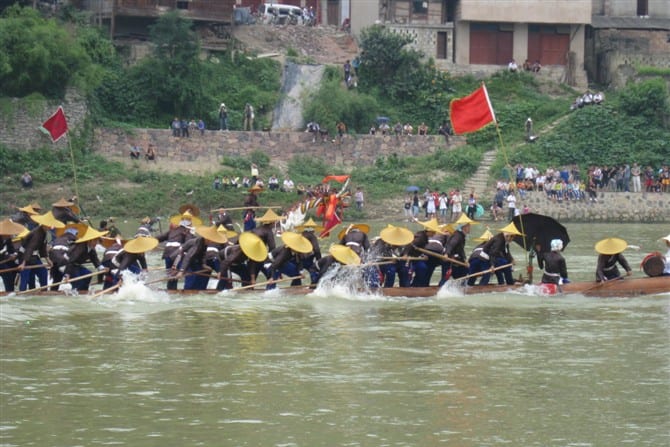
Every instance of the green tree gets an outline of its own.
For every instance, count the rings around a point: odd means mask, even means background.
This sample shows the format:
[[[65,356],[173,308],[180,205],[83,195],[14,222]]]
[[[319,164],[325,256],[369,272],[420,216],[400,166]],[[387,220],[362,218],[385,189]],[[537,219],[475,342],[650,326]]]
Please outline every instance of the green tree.
[[[63,97],[66,87],[72,85],[83,86],[92,66],[90,58],[77,39],[55,20],[42,18],[37,10],[14,5],[6,9],[0,22],[0,93],[7,96],[25,96],[35,91],[51,98]]]
[[[642,116],[653,122],[659,123],[663,123],[664,118],[668,113],[668,89],[665,80],[661,78],[655,78],[636,83],[630,83],[620,92],[620,101],[621,107],[626,114],[632,117],[638,116]]]

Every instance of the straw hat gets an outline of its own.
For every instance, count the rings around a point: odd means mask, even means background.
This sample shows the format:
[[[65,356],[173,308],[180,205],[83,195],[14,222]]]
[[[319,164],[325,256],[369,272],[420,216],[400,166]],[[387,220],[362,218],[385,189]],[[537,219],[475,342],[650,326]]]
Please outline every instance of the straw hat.
[[[265,224],[277,222],[283,220],[284,218],[276,214],[272,209],[268,209],[264,215],[260,217],[255,219],[257,222]]]
[[[169,220],[171,224],[178,226],[184,221],[189,221],[191,226],[197,226],[202,225],[202,220],[198,217],[194,216],[189,210],[185,210],[183,213],[172,216]]]
[[[153,249],[158,246],[159,242],[156,238],[152,237],[138,237],[128,241],[124,245],[124,250],[129,253],[137,254],[140,253],[144,253]]]
[[[298,233],[289,231],[285,231],[280,236],[285,245],[294,251],[298,253],[306,254],[311,253],[313,249],[312,245],[308,239]]]
[[[324,229],[324,227],[318,224],[311,218],[307,221],[307,222],[295,227],[295,230],[298,232],[309,231],[313,231],[317,233],[321,233]]]
[[[408,244],[412,242],[414,238],[413,233],[409,230],[405,228],[399,227],[394,226],[389,224],[385,229],[381,230],[380,235],[381,239],[388,244],[396,246],[403,246]]]
[[[101,237],[100,239],[100,243],[103,247],[107,249],[111,247],[116,244],[124,245],[127,241],[119,237]]]
[[[489,229],[487,228],[485,232],[480,236],[477,238],[473,238],[474,241],[483,242],[485,242],[489,240],[493,237],[493,235]]]
[[[140,223],[143,224],[150,224],[151,222],[151,218],[148,216],[146,216],[140,220]]]
[[[191,215],[195,217],[199,217],[200,215],[200,210],[196,205],[192,204],[184,204],[179,207],[178,211],[183,214],[187,211],[188,211],[192,214]]]
[[[29,205],[32,209],[38,213],[42,210],[41,204],[40,206],[39,203],[35,202],[34,202]]]
[[[100,238],[108,233],[108,231],[101,232],[89,226],[86,229],[82,236],[78,237],[80,238],[75,241],[75,243],[81,243],[90,241],[96,239]]]
[[[37,215],[38,213],[33,207],[32,205],[27,205],[23,207],[19,207],[18,210],[23,212],[29,215]]]
[[[669,243],[670,243],[670,235],[666,236],[661,239],[664,240]]]
[[[67,224],[64,228],[57,228],[54,234],[58,237],[62,236],[64,233],[68,232],[74,235],[75,237],[82,236],[86,231],[89,226],[85,223],[82,222],[78,223],[71,223]]]
[[[507,226],[499,230],[500,232],[512,235],[524,236],[522,235],[524,234],[519,231],[514,223],[515,222],[510,222]]]
[[[225,235],[227,237],[226,238],[230,239],[237,236],[239,234],[235,232],[235,231],[227,229],[224,225],[220,224],[217,228],[217,232],[219,232]]]
[[[0,222],[0,236],[12,236],[17,235],[23,232],[26,228],[22,225],[18,224],[14,222],[9,219],[5,219]]]
[[[227,236],[223,233],[219,232],[215,226],[205,226],[204,225],[196,227],[195,232],[200,236],[209,241],[219,244],[225,244],[228,240]]]
[[[58,207],[69,208],[71,209],[73,213],[78,214],[80,211],[79,207],[73,202],[62,198],[56,202],[51,205],[54,207]]]
[[[42,215],[34,215],[30,216],[32,220],[42,226],[53,228],[64,228],[65,224],[60,221],[56,220],[51,211],[50,211]]]
[[[595,251],[601,254],[608,255],[612,255],[617,254],[622,252],[626,249],[628,245],[626,241],[622,239],[618,238],[607,238],[600,241],[595,244]]]
[[[436,218],[433,218],[427,221],[418,221],[418,223],[424,227],[427,231],[432,231],[438,233],[444,234],[445,233],[443,229],[442,229]]]
[[[258,262],[262,262],[268,257],[268,251],[266,246],[262,239],[255,234],[250,232],[242,232],[239,237],[239,245],[245,255],[252,260]]]
[[[249,188],[248,192],[255,193],[264,191],[263,190],[263,188],[256,184]]]
[[[27,228],[25,228],[22,232],[18,234],[13,238],[12,237],[12,242],[18,242],[23,239],[26,235],[30,233],[30,230]]]
[[[359,256],[349,247],[344,245],[338,244],[334,244],[329,248],[329,252],[339,263],[346,265],[360,265],[361,261]]]
[[[358,223],[356,224],[349,225],[346,229],[341,230],[337,237],[338,240],[341,240],[345,235],[354,230],[357,230],[362,232],[366,234],[368,234],[370,229],[370,225]]]
[[[461,213],[461,214],[458,219],[454,222],[454,224],[459,225],[463,225],[470,224],[475,225],[480,223],[470,219],[465,213]]]

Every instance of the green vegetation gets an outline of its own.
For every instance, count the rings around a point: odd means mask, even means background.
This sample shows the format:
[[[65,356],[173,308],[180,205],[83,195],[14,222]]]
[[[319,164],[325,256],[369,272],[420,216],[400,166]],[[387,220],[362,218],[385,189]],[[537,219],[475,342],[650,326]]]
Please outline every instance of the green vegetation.
[[[244,189],[212,191],[212,177],[148,172],[137,165],[130,169],[92,154],[90,142],[94,126],[113,126],[131,131],[135,127],[166,127],[173,117],[203,118],[210,128],[217,127],[219,102],[227,103],[231,129],[241,129],[245,102],[256,106],[258,128],[269,126],[269,113],[278,101],[281,69],[276,62],[243,54],[213,53],[201,59],[200,44],[190,22],[173,13],[162,16],[151,29],[152,53],[136,65],[126,65],[110,41],[71,8],[63,9],[70,21],[66,27],[55,19],[44,19],[31,8],[9,7],[0,21],[0,77],[0,114],[13,116],[14,103],[6,97],[19,96],[29,113],[39,114],[47,100],[61,98],[71,86],[86,94],[92,117],[71,138],[79,191],[73,191],[71,151],[46,148],[22,152],[0,146],[0,196],[4,215],[11,213],[11,206],[26,204],[38,196],[45,201],[78,193],[87,213],[93,216],[124,216],[165,215],[173,211],[173,203],[194,202],[204,209],[242,204]],[[570,104],[578,92],[562,86],[539,82],[535,75],[503,71],[485,80],[499,124],[468,135],[468,146],[457,151],[438,151],[428,156],[400,158],[396,154],[378,159],[372,166],[356,166],[351,172],[353,186],[364,185],[368,204],[403,194],[409,184],[446,190],[462,186],[479,165],[483,153],[498,146],[500,155],[493,172],[500,172],[504,165],[522,163],[542,168],[577,163],[582,166],[631,162],[658,167],[669,162],[670,138],[667,82],[658,76],[631,84],[618,92],[607,92],[606,103],[570,112]],[[456,77],[436,69],[434,62],[407,48],[408,39],[376,25],[364,31],[361,39],[362,55],[357,89],[345,88],[340,66],[327,68],[322,85],[304,106],[304,118],[320,122],[334,134],[337,121],[346,122],[350,133],[366,133],[378,116],[388,116],[392,122],[427,123],[432,134],[447,119],[450,100],[470,94],[482,82],[472,77]],[[334,168],[316,157],[300,156],[288,161],[286,172],[297,184],[315,185]],[[216,172],[229,177],[244,177],[253,161],[266,173],[275,168],[262,147],[247,157],[226,157]],[[264,192],[262,202],[288,206],[295,202],[296,195]],[[17,181],[23,171],[30,171],[36,180],[36,191],[20,190]],[[524,121],[531,116],[539,139],[530,145],[524,141]],[[289,49],[289,58],[298,58],[298,50]],[[351,217],[366,217],[352,211]]]

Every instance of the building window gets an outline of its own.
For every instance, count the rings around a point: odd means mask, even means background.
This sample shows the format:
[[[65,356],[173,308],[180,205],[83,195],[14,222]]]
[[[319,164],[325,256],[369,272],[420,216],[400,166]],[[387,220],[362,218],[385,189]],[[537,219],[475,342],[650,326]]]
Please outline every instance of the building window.
[[[415,15],[426,15],[428,12],[428,1],[426,0],[412,0],[412,14]]]
[[[178,0],[176,4],[177,4],[177,9],[184,10],[188,10],[189,8],[189,1]]]
[[[647,16],[649,15],[648,4],[648,0],[637,0],[637,15],[640,16]]]

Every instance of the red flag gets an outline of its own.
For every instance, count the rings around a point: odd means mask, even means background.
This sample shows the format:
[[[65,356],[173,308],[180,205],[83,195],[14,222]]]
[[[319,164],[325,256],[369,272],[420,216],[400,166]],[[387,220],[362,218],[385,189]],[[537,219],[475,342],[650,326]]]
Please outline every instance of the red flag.
[[[43,132],[48,133],[54,143],[56,142],[66,134],[68,130],[68,127],[65,115],[62,107],[59,106],[58,110],[50,117],[44,122],[40,128]]]
[[[453,131],[457,134],[473,132],[478,130],[490,123],[496,121],[494,112],[485,86],[483,83],[481,87],[466,97],[452,100],[450,104],[450,117]]]
[[[349,180],[350,175],[327,175],[322,181],[322,183],[326,183],[332,180],[337,182],[344,183],[348,178]]]

